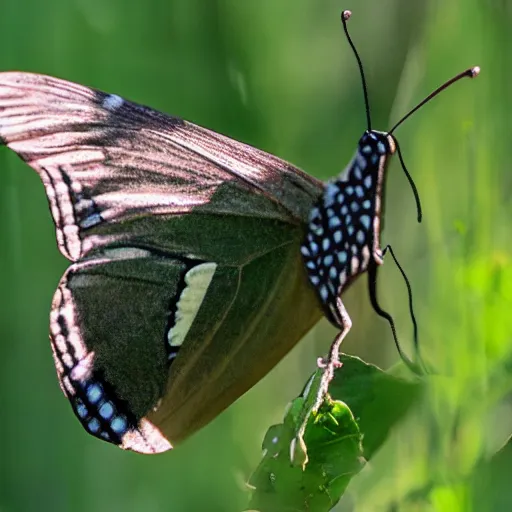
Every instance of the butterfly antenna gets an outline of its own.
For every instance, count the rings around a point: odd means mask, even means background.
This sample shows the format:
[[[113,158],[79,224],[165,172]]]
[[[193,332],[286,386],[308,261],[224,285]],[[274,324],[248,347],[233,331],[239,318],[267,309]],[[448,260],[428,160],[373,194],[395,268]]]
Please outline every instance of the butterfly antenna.
[[[388,133],[391,135],[394,130],[403,123],[403,122],[424,105],[444,90],[454,83],[465,77],[474,78],[479,74],[480,68],[477,66],[468,69],[460,73],[437,88],[408,113],[398,121]],[[409,182],[415,198],[417,210],[417,217],[419,223],[422,219],[422,211],[421,204],[417,188],[404,162],[397,140],[394,139],[397,151],[402,168]]]
[[[367,121],[367,127],[368,131],[371,131],[371,121],[369,103],[367,87],[365,77],[361,60],[355,47],[352,41],[347,28],[347,21],[352,15],[351,11],[346,10],[342,12],[341,18],[345,34],[350,45],[356,58],[358,65],[362,82],[363,91],[364,95],[365,106]]]
[[[417,220],[420,224],[422,220],[422,210],[421,203],[418,191],[413,179],[408,170],[403,159],[398,141],[394,138],[395,147],[400,161],[401,166],[412,189],[416,204],[417,212]]]
[[[446,89],[453,84],[461,79],[466,77],[473,78],[477,76],[480,72],[480,67],[476,66],[463,71],[437,88],[403,117],[389,130],[388,134],[392,134],[395,129],[399,126],[414,113],[436,96],[441,92]]]

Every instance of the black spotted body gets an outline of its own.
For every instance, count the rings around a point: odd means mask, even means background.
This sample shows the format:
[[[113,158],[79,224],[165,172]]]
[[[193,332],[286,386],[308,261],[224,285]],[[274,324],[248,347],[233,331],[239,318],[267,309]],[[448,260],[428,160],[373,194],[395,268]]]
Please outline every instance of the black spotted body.
[[[367,271],[371,264],[381,265],[382,257],[379,242],[380,238],[383,188],[388,157],[395,152],[395,143],[393,137],[383,132],[367,131],[360,139],[355,157],[339,177],[327,183],[321,196],[311,211],[306,238],[302,245],[301,250],[310,281],[316,290],[327,317],[338,326],[344,325],[338,299],[345,288],[358,276]]]

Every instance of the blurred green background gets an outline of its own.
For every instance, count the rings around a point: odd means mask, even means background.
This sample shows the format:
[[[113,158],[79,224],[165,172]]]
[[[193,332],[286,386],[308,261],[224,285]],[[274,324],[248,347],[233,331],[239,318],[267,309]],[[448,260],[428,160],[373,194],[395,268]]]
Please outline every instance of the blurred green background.
[[[343,35],[339,15],[344,8],[354,11],[349,26],[367,75],[374,128],[386,130],[430,90],[466,67],[479,64],[483,72],[477,80],[459,82],[396,131],[406,163],[420,191],[426,219],[418,226],[412,194],[398,163],[394,160],[388,174],[384,242],[392,244],[413,286],[423,354],[442,374],[430,386],[424,403],[398,428],[367,470],[354,480],[339,510],[483,510],[500,510],[500,506],[473,496],[468,480],[481,466],[481,459],[496,450],[512,431],[512,411],[507,398],[512,387],[508,366],[512,363],[511,166],[512,3],[507,0],[453,0],[449,1],[371,0],[343,3],[337,0],[148,0],[142,3],[113,0],[2,0],[0,16],[0,68],[47,73],[110,91],[187,119],[269,151],[324,179],[340,172],[351,156],[365,125],[361,87],[355,60]],[[298,394],[320,355],[326,351],[333,331],[324,321],[262,381],[215,421],[171,453],[151,458],[123,452],[84,433],[58,387],[48,339],[48,316],[52,295],[67,262],[58,252],[43,187],[35,173],[4,149],[0,154],[0,511],[240,511],[247,502],[244,483],[259,460],[261,440],[268,426],[281,420],[285,404]],[[385,367],[398,360],[388,326],[371,311],[363,278],[343,298],[355,324],[342,349]],[[405,285],[390,260],[380,274],[380,301],[395,317],[400,337],[409,350],[411,330]],[[506,500],[506,492],[488,486],[482,494]]]

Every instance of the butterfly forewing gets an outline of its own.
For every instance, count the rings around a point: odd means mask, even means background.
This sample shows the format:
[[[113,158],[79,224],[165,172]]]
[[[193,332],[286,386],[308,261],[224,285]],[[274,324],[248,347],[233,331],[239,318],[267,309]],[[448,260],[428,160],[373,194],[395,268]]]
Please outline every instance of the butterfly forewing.
[[[310,206],[310,197],[318,194],[319,182],[275,157],[179,119],[110,95],[51,77],[21,73],[2,73],[0,85],[0,137],[28,163],[38,171],[46,187],[56,226],[60,248],[68,258],[75,260],[100,244],[110,243],[110,239],[105,240],[115,223],[150,215],[185,214],[202,205],[207,211],[217,214],[270,218],[299,224]],[[148,239],[156,238],[159,244],[165,244],[156,230],[145,234]],[[116,233],[116,240],[123,240],[122,233]],[[217,202],[214,194],[222,197]]]
[[[52,308],[51,336],[60,383],[82,424],[91,433],[126,448],[147,452],[162,451],[209,421],[271,369],[320,316],[316,299],[307,282],[300,257],[300,244],[311,207],[322,191],[321,183],[278,158],[182,120],[93,89],[46,76],[22,73],[0,73],[0,139],[38,172],[46,189],[61,252],[74,263],[61,280]]]

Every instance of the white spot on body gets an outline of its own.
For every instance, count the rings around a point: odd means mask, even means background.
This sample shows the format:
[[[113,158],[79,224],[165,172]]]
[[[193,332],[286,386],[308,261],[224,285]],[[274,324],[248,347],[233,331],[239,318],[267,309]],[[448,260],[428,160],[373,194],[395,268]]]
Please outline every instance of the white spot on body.
[[[307,257],[311,255],[310,254],[309,250],[306,246],[302,246],[301,249],[301,251],[302,255]]]
[[[370,216],[368,215],[362,215],[360,218],[360,220],[363,225],[366,229],[369,229],[371,221]]]
[[[323,301],[326,301],[328,297],[328,291],[326,286],[324,285],[322,285],[319,290],[320,295]]]
[[[356,160],[358,167],[362,170],[364,170],[366,167],[366,160],[358,151],[356,154]]]
[[[116,110],[121,107],[124,102],[123,98],[115,94],[111,94],[111,95],[106,96],[102,103],[103,108],[112,111]]]
[[[335,228],[341,225],[341,221],[340,220],[337,216],[334,216],[330,218],[329,217],[328,224],[330,228]]]
[[[324,202],[325,206],[329,207],[330,206],[335,202],[335,197],[339,192],[339,188],[336,184],[332,183],[328,183],[325,189],[324,196]]]
[[[217,267],[217,264],[209,262],[198,265],[189,270],[185,276],[185,287],[178,300],[174,326],[168,331],[168,341],[171,346],[181,346],[186,337],[189,330],[193,323],[206,294]]]
[[[311,210],[309,218],[310,222],[311,222],[320,217],[319,210],[317,207],[315,207]]]
[[[323,236],[324,232],[323,227],[319,225],[312,225],[311,227],[313,232],[318,236],[320,237]]]

